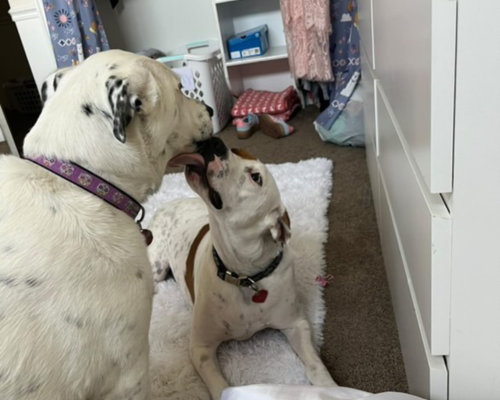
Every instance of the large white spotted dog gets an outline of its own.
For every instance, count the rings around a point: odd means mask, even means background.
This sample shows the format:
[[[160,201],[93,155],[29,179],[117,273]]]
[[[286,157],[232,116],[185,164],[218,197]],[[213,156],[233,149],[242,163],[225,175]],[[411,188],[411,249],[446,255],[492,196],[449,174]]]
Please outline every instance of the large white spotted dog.
[[[125,195],[140,202],[159,188],[168,160],[179,153],[195,151],[198,142],[211,136],[210,109],[182,95],[178,79],[165,66],[151,59],[120,51],[110,51],[94,55],[76,67],[57,72],[44,85],[43,96],[46,101],[41,116],[26,138],[23,155],[44,165],[6,155],[0,160],[0,400],[141,400],[151,398],[148,372],[148,338],[153,290],[153,281],[144,238],[138,226],[127,213],[136,210],[136,203],[132,200],[120,209],[103,200],[114,185],[120,190],[112,197],[119,205]],[[78,176],[79,187],[58,175],[71,176],[76,164],[89,172]],[[92,194],[81,187],[91,188],[92,174],[105,180]],[[58,174],[47,170],[62,161]]]
[[[213,138],[205,143],[199,154],[180,155],[170,162],[186,166],[185,175],[189,185],[202,199],[181,199],[168,203],[155,214],[150,227],[158,239],[149,247],[149,255],[153,265],[155,280],[161,281],[170,268],[187,302],[193,306],[192,325],[190,344],[190,356],[194,366],[210,391],[213,400],[217,400],[228,385],[219,368],[216,353],[220,343],[231,339],[246,340],[262,329],[271,328],[282,330],[292,347],[305,364],[307,377],[314,385],[337,386],[318,355],[304,309],[298,300],[294,274],[294,254],[288,243],[290,236],[290,220],[281,199],[276,183],[264,164],[241,150],[229,151],[220,139]]]

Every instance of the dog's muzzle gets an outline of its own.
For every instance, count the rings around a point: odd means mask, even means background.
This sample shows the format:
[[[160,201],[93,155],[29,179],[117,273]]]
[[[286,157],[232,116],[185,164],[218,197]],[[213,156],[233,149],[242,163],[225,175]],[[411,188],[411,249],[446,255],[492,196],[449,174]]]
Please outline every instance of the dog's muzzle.
[[[226,160],[228,157],[228,149],[222,140],[215,137],[211,138],[197,143],[197,152],[190,154],[182,154],[175,157],[169,161],[168,165],[172,167],[185,166],[187,174],[195,174],[199,176],[202,184],[207,188],[210,201],[216,210],[221,210],[223,207],[223,202],[219,193],[211,187],[207,174],[207,167],[211,162],[215,161],[215,157],[221,160]]]

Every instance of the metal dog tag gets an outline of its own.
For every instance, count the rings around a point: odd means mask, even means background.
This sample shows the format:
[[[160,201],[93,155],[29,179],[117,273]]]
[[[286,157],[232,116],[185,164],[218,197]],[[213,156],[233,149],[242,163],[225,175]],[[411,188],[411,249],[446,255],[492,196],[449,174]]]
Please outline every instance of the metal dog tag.
[[[252,301],[256,303],[264,303],[266,300],[268,293],[268,291],[266,290],[260,290],[260,291],[253,295],[252,297]]]
[[[148,246],[152,243],[153,239],[153,235],[151,231],[147,229],[141,229],[141,232],[145,238],[146,245]]]

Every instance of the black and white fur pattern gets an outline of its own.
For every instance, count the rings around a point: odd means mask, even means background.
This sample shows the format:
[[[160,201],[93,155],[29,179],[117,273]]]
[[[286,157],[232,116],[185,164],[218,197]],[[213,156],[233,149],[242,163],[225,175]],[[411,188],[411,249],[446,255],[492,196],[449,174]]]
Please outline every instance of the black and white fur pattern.
[[[45,103],[49,97],[51,97],[56,91],[60,81],[64,75],[71,67],[67,68],[60,69],[53,73],[47,77],[42,85],[41,92],[42,103]]]
[[[0,400],[144,400],[150,398],[148,337],[153,289],[153,281],[145,243],[136,223],[128,216],[95,196],[30,162],[11,156],[0,156],[0,346]],[[212,132],[211,121],[204,105],[187,98],[180,91],[178,78],[163,65],[149,58],[114,50],[94,55],[78,66],[54,73],[43,86],[44,107],[40,118],[25,139],[24,154],[31,157],[42,156],[74,161],[117,186],[141,202],[159,188],[168,160],[180,152],[195,151],[195,142],[209,137]]]

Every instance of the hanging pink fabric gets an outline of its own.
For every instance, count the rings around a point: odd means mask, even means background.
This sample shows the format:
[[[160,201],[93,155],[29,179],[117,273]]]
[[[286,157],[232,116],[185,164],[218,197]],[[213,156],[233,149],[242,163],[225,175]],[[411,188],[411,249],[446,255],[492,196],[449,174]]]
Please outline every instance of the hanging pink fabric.
[[[332,30],[331,28],[329,0],[280,0],[288,51],[288,56],[290,68],[295,78],[301,78],[313,81],[322,82],[333,81],[333,77],[329,52],[329,36]]]

